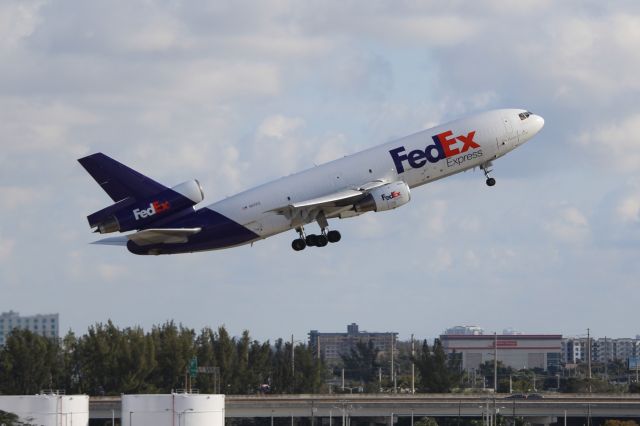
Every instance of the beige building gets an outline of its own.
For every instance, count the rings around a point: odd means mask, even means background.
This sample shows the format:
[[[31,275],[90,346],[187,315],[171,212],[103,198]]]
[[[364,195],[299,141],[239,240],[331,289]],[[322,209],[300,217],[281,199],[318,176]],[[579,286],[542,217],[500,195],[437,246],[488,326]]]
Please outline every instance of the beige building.
[[[319,350],[320,355],[328,365],[338,365],[342,364],[342,360],[341,355],[346,355],[350,354],[352,349],[355,349],[358,342],[363,342],[367,343],[371,340],[381,356],[390,357],[393,342],[397,340],[398,333],[392,332],[375,332],[359,331],[359,327],[355,322],[347,326],[347,333],[336,332],[332,333],[320,332],[317,330],[311,330],[308,335],[309,337],[309,345],[317,355]]]

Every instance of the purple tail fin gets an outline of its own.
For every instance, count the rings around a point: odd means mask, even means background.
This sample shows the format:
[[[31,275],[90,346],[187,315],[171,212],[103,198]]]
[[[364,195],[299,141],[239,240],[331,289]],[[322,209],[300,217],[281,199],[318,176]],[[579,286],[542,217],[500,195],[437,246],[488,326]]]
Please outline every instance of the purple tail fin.
[[[101,153],[96,153],[80,159],[78,161],[110,197],[115,202],[130,198],[137,199],[148,198],[168,188],[155,181]]]

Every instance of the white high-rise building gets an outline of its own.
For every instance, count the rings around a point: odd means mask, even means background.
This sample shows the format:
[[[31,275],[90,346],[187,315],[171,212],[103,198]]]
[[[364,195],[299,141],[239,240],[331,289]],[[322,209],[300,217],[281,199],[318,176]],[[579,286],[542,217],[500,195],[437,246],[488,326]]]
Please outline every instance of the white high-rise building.
[[[0,314],[0,346],[4,345],[11,331],[15,329],[26,329],[34,333],[45,337],[54,338],[59,338],[59,314],[41,314],[30,316],[20,316],[18,312],[10,311]]]
[[[455,326],[445,330],[444,335],[483,335],[484,331],[481,327],[474,325],[466,325],[462,326]]]
[[[591,338],[591,361],[603,363],[606,361],[610,362],[615,360],[628,361],[629,358],[640,355],[640,339],[624,338],[610,339],[612,338]],[[566,363],[571,363],[586,362],[588,357],[589,349],[588,339],[584,337],[569,337],[562,340],[562,361]]]

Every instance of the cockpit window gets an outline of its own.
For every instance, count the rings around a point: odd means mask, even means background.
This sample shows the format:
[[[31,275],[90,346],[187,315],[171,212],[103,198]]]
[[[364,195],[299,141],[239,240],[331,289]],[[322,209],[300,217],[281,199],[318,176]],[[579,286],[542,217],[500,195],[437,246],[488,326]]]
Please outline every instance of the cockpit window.
[[[533,114],[534,113],[528,112],[530,111],[526,111],[519,114],[520,119],[523,120],[527,119],[529,116]]]

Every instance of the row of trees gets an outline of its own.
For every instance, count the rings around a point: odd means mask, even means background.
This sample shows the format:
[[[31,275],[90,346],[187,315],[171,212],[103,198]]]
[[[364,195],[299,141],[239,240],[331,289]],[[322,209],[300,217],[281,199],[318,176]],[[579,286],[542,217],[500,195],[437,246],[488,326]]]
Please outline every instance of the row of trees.
[[[426,340],[414,351],[405,345],[400,349],[397,359],[394,359],[394,374],[397,378],[396,388],[407,389],[411,387],[411,365],[415,366],[416,388],[419,392],[434,393],[446,393],[460,386],[462,376],[460,358],[447,356],[440,341],[436,339],[430,348]],[[345,374],[345,378],[354,383],[361,383],[364,390],[370,392],[379,391],[383,388],[391,386],[392,377],[389,370],[390,359],[380,357],[379,351],[374,347],[373,341],[357,343],[355,348],[349,354],[342,356]],[[385,370],[385,380],[382,380],[381,373]],[[333,372],[337,375],[337,369]]]
[[[161,393],[185,387],[187,369],[192,358],[197,357],[200,366],[218,367],[219,376],[200,374],[193,381],[193,387],[208,393],[219,389],[222,393],[239,394],[253,393],[266,383],[273,393],[314,393],[321,392],[324,380],[324,367],[322,361],[315,358],[307,345],[298,345],[293,348],[291,343],[278,340],[273,344],[252,340],[247,330],[239,337],[231,337],[223,326],[215,330],[206,327],[198,334],[193,330],[170,322],[154,327],[147,334],[140,327],[120,329],[110,322],[89,327],[87,334],[77,338],[72,332],[59,340],[48,339],[25,330],[13,330],[0,353],[0,394],[33,394],[45,389],[63,389],[68,392],[96,394],[145,393]],[[291,366],[292,354],[296,364]]]
[[[273,393],[314,393],[329,392],[332,377],[340,377],[340,372],[329,370],[308,345],[293,345],[278,338],[274,343],[252,340],[247,330],[239,337],[231,337],[224,326],[216,330],[205,328],[199,332],[171,322],[155,326],[148,333],[138,327],[120,329],[110,322],[91,326],[85,335],[77,337],[71,332],[61,339],[49,339],[25,330],[15,329],[0,350],[0,394],[33,394],[45,389],[62,389],[70,393],[106,394],[139,393],[164,393],[186,387],[188,380],[186,376],[191,359],[197,358],[199,366],[216,367],[216,375],[198,374],[191,382],[191,386],[205,393],[248,394],[267,390]],[[394,364],[399,375],[399,387],[409,388],[410,384],[410,364],[415,364],[417,390],[423,392],[448,392],[460,384],[461,376],[459,363],[447,357],[441,344],[437,339],[432,349],[425,341],[414,353],[401,345]],[[370,392],[377,392],[391,385],[389,363],[371,343],[360,342],[352,352],[342,357],[346,379]],[[383,384],[379,379],[383,370],[385,379]],[[334,391],[340,391],[340,386],[334,386]]]
[[[148,333],[138,327],[120,329],[110,322],[90,327],[85,335],[77,337],[71,332],[62,339],[48,339],[25,330],[14,330],[0,349],[0,394],[35,394],[44,389],[63,389],[68,392],[94,394],[163,393],[186,387],[186,372],[191,360],[196,357],[200,366],[216,367],[216,375],[198,374],[191,385],[205,393],[248,394],[266,390],[273,393],[328,393],[333,382],[333,391],[341,391],[340,381],[342,372],[349,388],[360,387],[366,392],[388,391],[394,384],[390,370],[391,361],[380,353],[371,342],[361,342],[348,354],[342,356],[343,366],[329,370],[308,345],[297,345],[278,339],[274,343],[252,340],[247,330],[239,337],[231,337],[225,328],[205,328],[199,332],[171,322],[155,326]],[[460,356],[448,356],[437,338],[431,348],[426,341],[414,349],[407,343],[399,343],[393,365],[399,391],[410,389],[412,384],[411,370],[415,367],[415,389],[419,392],[445,393],[464,388],[493,387],[493,362],[484,363],[477,373],[462,372]],[[516,371],[498,362],[498,392],[531,392],[540,389],[556,389],[561,392],[640,392],[639,384],[611,385],[609,381],[576,377],[557,377],[541,371]]]

